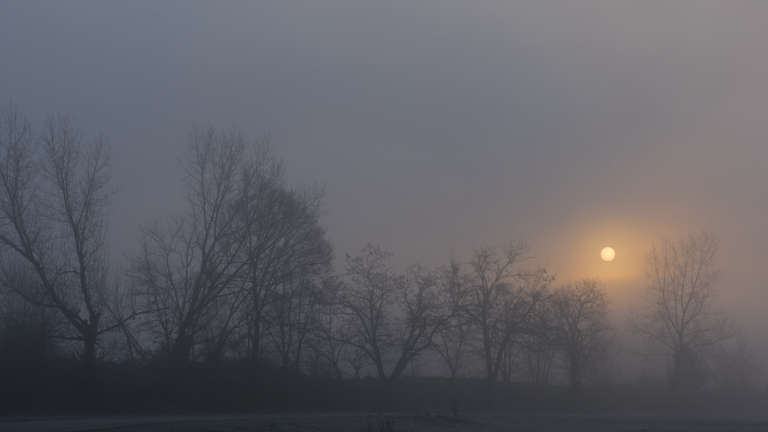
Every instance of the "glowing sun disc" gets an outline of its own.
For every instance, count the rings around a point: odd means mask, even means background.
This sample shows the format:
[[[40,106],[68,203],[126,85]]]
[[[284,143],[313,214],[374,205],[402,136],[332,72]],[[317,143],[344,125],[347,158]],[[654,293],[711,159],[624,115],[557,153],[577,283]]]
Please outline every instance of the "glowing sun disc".
[[[615,258],[615,254],[616,256],[615,250],[611,247],[607,246],[602,249],[600,253],[601,259],[605,262],[612,262]]]

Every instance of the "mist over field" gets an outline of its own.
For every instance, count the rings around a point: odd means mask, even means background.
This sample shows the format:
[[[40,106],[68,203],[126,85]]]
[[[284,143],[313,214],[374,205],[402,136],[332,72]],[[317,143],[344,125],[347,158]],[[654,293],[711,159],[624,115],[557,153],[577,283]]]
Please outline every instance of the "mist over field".
[[[719,406],[729,422],[747,421],[763,411],[767,402],[768,162],[768,59],[764,54],[768,6],[758,2],[632,2],[366,1],[126,2],[9,0],[0,3],[0,376],[5,382],[0,413],[11,415],[159,415],[278,411],[353,412],[357,418],[304,422],[352,430],[495,430],[509,423],[473,415],[490,412],[535,415],[526,427],[548,431],[554,420],[573,414],[594,427],[592,413],[695,415]],[[210,421],[259,430],[280,421],[250,417]]]

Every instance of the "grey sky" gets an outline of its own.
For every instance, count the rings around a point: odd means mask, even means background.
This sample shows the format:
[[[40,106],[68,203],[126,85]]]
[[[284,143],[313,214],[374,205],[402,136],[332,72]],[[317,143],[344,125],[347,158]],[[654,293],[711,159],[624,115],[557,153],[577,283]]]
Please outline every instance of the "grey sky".
[[[565,278],[592,275],[617,288],[640,284],[644,252],[655,238],[701,228],[713,231],[721,240],[722,279],[731,307],[743,303],[744,317],[764,315],[768,235],[766,166],[768,162],[768,60],[764,53],[768,4],[756,2],[657,2],[357,1],[100,2],[4,1],[0,5],[0,100],[13,100],[36,120],[50,113],[68,113],[86,133],[104,132],[111,140],[118,193],[113,208],[113,249],[131,253],[139,225],[180,210],[179,161],[186,136],[194,125],[236,126],[252,137],[268,135],[295,184],[317,183],[326,187],[325,221],[339,256],[375,241],[396,252],[399,262],[443,263],[452,255],[466,256],[475,246],[527,239],[537,260]],[[599,246],[612,243],[619,252],[612,268],[598,262]]]

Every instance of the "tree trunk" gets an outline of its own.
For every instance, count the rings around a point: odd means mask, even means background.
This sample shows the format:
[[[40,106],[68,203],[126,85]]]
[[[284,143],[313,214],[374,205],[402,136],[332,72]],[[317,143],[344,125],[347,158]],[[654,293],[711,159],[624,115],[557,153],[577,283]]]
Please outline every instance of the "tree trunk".
[[[582,375],[581,366],[580,360],[574,356],[570,359],[569,370],[569,383],[571,390],[575,393],[580,393],[583,389]]]
[[[169,361],[172,365],[177,366],[183,365],[190,361],[193,343],[190,335],[181,334],[175,340],[170,352]]]
[[[88,368],[95,366],[96,362],[96,355],[98,335],[96,328],[93,326],[89,326],[83,333],[83,347],[81,355],[81,361],[84,366]]]
[[[249,356],[251,361],[257,362],[260,358],[261,352],[261,333],[260,318],[256,317],[252,322],[251,337],[251,343]]]

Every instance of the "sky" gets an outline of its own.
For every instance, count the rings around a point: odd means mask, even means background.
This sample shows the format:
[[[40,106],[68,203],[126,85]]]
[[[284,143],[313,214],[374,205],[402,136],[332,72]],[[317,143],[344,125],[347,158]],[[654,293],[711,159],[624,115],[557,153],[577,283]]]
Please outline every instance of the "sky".
[[[676,2],[423,0],[201,1],[133,1],[129,2],[4,0],[0,5],[0,103],[14,102],[36,122],[51,114],[68,114],[85,134],[107,136],[111,145],[116,193],[111,210],[110,233],[112,251],[127,258],[135,250],[140,226],[181,212],[183,203],[180,162],[190,130],[199,126],[234,127],[254,138],[268,137],[278,156],[284,160],[292,185],[321,185],[325,191],[323,220],[338,257],[355,252],[371,241],[393,251],[398,264],[444,264],[452,257],[467,258],[476,247],[526,240],[533,262],[551,269],[560,282],[589,276],[600,279],[615,299],[643,287],[645,253],[654,241],[702,229],[719,237],[722,303],[757,334],[767,309],[768,207],[768,59],[765,55],[767,2],[680,1]],[[612,264],[601,263],[598,252],[603,245],[613,245],[618,255]]]

